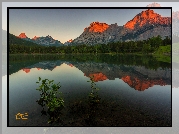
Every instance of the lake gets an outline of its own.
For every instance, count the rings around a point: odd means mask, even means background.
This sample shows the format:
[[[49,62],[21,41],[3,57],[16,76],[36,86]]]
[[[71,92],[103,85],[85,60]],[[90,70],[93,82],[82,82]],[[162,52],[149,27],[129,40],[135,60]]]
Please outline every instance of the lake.
[[[150,55],[143,56],[137,55],[110,55],[104,54],[92,55],[88,54],[84,55],[74,55],[9,55],[9,126],[81,126],[129,126],[172,126],[171,93],[171,63],[165,62],[160,58],[156,58]],[[61,86],[59,90],[62,93],[64,101],[64,107],[61,111],[59,120],[49,125],[48,121],[51,116],[43,114],[47,109],[43,109],[38,103],[37,101],[40,97],[40,91],[36,90],[39,86],[37,83],[39,76],[42,79],[54,80],[54,84],[60,82]],[[98,103],[92,104],[89,96],[92,91],[91,87],[90,78],[92,76],[94,77],[95,87],[99,88],[95,95],[96,101]],[[16,117],[21,114],[19,118]]]

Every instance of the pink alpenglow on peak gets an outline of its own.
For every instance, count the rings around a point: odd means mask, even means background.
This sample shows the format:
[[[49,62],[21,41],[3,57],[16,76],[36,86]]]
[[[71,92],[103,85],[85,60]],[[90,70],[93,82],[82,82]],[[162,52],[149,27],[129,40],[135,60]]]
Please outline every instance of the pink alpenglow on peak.
[[[16,37],[22,38],[26,38],[28,37],[24,34],[26,33],[22,33],[18,36]]]
[[[34,36],[35,37],[31,39],[35,40],[39,38],[40,37]]]
[[[156,13],[152,10],[148,9],[149,10],[143,11],[135,16],[132,20],[128,21],[124,26],[124,27],[132,30],[138,27],[138,25],[141,27],[148,24],[157,24],[166,25],[171,24],[171,17],[163,17],[160,15]]]
[[[88,28],[89,30],[89,32],[100,32],[101,33],[105,31],[109,26],[108,24],[104,23],[96,22],[92,22],[89,27],[85,28],[84,30],[85,32]]]
[[[67,42],[72,42],[74,40],[71,39]]]

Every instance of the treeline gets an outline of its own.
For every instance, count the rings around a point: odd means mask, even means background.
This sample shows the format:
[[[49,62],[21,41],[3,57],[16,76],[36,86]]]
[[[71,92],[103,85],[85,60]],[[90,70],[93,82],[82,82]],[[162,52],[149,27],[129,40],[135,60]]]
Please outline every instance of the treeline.
[[[134,53],[138,52],[147,53],[152,53],[154,52],[161,46],[171,45],[171,39],[167,37],[164,40],[159,36],[156,37],[150,38],[147,40],[141,41],[137,41],[119,42],[115,42],[106,44],[92,45],[83,45],[67,46],[63,46],[59,47],[51,46],[46,47],[46,46],[35,45],[29,46],[21,44],[17,42],[16,44],[12,43],[9,40],[9,52],[10,54],[25,53],[33,54],[34,53],[40,53],[45,54],[49,53],[58,54],[64,53],[68,54],[75,53]]]

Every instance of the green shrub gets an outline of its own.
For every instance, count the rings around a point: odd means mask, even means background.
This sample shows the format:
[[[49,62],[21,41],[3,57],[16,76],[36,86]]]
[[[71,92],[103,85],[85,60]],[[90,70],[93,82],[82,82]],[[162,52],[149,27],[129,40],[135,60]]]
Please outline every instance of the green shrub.
[[[41,80],[40,76],[38,80],[36,83],[41,83],[39,87],[35,90],[41,91],[41,96],[39,100],[37,100],[38,104],[42,106],[43,107],[47,107],[47,112],[50,116],[50,118],[48,122],[49,123],[53,122],[58,120],[59,118],[60,111],[64,108],[64,101],[62,97],[62,92],[59,92],[58,90],[61,86],[60,87],[60,82],[57,84],[53,84],[54,80],[49,80],[47,79]],[[47,114],[46,113],[43,109],[42,113],[43,113]]]

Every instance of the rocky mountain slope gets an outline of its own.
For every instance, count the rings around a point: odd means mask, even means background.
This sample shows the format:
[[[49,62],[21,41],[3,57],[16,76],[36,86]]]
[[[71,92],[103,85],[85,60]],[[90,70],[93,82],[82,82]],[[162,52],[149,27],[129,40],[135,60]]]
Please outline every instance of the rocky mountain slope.
[[[33,39],[33,41],[40,45],[49,46],[58,46],[56,47],[60,46],[64,46],[63,45],[60,41],[54,39],[50,36],[49,35],[45,37],[38,37],[37,39],[36,35]]]
[[[110,42],[125,41],[129,41],[131,40],[136,41],[141,40],[145,40],[154,36],[158,36],[159,35],[163,38],[167,37],[165,36],[171,37],[171,17],[163,17],[152,10],[145,10],[147,11],[143,11],[135,16],[132,20],[128,21],[124,26],[118,26],[117,23],[109,25],[109,24],[97,22],[93,22],[89,25],[91,26],[85,28],[83,33],[78,37],[71,42],[71,45],[82,44],[87,44],[91,45],[98,44],[106,44]]]
[[[50,36],[49,35],[45,37],[36,37],[35,35],[35,37],[31,39],[27,37],[25,33],[22,33],[18,36],[17,37],[25,40],[30,41],[37,44],[44,46],[58,46],[56,47],[60,46],[64,46],[63,45],[60,41],[54,39]]]
[[[121,36],[123,32],[126,32],[122,29],[123,28],[117,25],[118,24],[113,24],[109,25],[105,23],[96,22],[92,22],[89,27],[85,28],[83,33],[78,37],[72,41],[72,44],[88,44],[92,45],[97,44],[107,44],[108,42],[112,42],[116,39],[117,39],[120,34]]]
[[[73,40],[71,39],[63,44],[66,45],[64,46],[68,46]]]
[[[172,14],[172,43],[176,43],[179,42],[179,11],[173,11]],[[154,2],[154,3],[147,5],[147,7],[161,7],[160,4]]]

